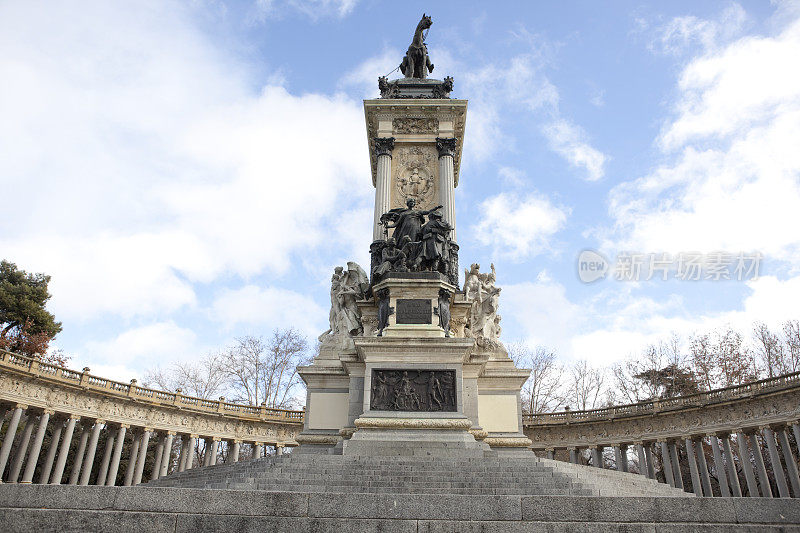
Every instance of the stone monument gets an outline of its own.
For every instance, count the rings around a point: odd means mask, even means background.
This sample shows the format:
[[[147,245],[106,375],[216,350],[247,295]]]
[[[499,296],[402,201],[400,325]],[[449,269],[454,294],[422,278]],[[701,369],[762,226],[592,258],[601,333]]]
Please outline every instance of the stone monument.
[[[335,269],[331,282],[330,328],[320,336],[321,350],[312,364],[299,369],[308,389],[305,428],[298,438],[300,453],[339,453],[347,455],[411,455],[484,456],[486,452],[529,453],[530,441],[523,433],[519,392],[530,371],[516,368],[500,340],[499,293],[493,264],[490,273],[481,273],[477,263],[466,270],[464,284],[460,289],[454,194],[458,181],[468,101],[450,98],[454,80],[426,78],[433,68],[422,33],[433,25],[431,17],[423,15],[400,69],[406,77],[394,80],[379,78],[380,98],[364,101],[375,201],[369,274],[354,262]]]

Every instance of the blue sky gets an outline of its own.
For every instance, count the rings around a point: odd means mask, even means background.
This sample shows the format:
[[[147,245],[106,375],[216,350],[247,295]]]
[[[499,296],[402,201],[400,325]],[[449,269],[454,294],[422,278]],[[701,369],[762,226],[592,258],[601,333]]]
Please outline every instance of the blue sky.
[[[455,77],[454,97],[470,100],[456,208],[462,264],[497,265],[504,341],[549,345],[566,361],[583,358],[599,366],[622,359],[674,331],[684,335],[728,324],[747,332],[755,319],[774,324],[798,317],[800,227],[800,4],[796,2],[530,2],[518,3],[330,1],[198,2],[82,2],[0,2],[0,184],[4,197],[0,231],[0,255],[24,269],[52,274],[52,309],[65,326],[56,344],[94,373],[127,380],[156,365],[199,357],[244,334],[267,334],[275,327],[294,326],[313,339],[327,327],[328,284],[333,267],[352,259],[367,265],[373,198],[361,100],[377,96],[376,79],[398,66],[422,11],[434,17],[427,41],[437,77]],[[575,262],[579,252],[597,249],[613,262],[618,253],[762,253],[760,278],[744,281],[579,281]]]

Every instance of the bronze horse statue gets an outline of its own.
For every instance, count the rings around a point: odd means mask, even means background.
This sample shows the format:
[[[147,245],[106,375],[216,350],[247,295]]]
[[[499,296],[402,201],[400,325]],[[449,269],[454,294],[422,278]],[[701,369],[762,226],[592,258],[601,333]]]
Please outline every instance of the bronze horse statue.
[[[429,58],[426,45],[424,41],[423,31],[431,27],[432,23],[431,17],[423,14],[422,18],[416,28],[412,42],[399,68],[406,78],[418,78],[422,79],[426,78],[428,73],[433,71],[434,67]]]

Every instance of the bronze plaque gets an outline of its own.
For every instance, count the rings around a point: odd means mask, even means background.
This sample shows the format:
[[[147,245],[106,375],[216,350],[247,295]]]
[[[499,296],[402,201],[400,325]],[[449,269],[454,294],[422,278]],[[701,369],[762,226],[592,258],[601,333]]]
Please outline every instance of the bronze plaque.
[[[452,412],[457,411],[456,396],[456,375],[455,370],[417,370],[373,369],[371,383],[370,410],[429,412],[437,411]]]
[[[431,324],[432,311],[431,300],[427,299],[398,299],[396,302],[396,324]]]

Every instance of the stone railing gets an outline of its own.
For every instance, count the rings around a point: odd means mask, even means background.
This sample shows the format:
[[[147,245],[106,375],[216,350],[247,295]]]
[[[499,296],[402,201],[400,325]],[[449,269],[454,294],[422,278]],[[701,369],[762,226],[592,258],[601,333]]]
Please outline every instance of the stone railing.
[[[201,464],[210,466],[223,456],[228,461],[238,461],[240,456],[258,457],[264,454],[265,446],[274,447],[277,454],[285,447],[298,446],[294,436],[302,429],[304,412],[232,403],[221,400],[209,400],[137,386],[136,380],[123,383],[91,375],[87,367],[79,372],[0,350],[0,431],[8,414],[8,421],[0,450],[0,475],[5,482],[61,483],[68,463],[72,465],[68,481],[72,484],[116,484],[120,463],[128,466],[120,481],[125,485],[138,484],[146,472],[153,479]],[[103,443],[104,451],[96,468],[95,461],[98,445]],[[155,437],[155,446],[148,457],[148,447],[151,437]],[[71,441],[77,425],[80,431],[77,443]],[[46,440],[47,453],[43,458],[41,452]]]
[[[549,457],[613,468],[625,471],[629,469],[700,495],[800,497],[800,480],[795,453],[800,437],[800,372],[750,383],[686,396],[583,411],[569,411],[523,416],[525,433],[533,441],[532,450]]]

